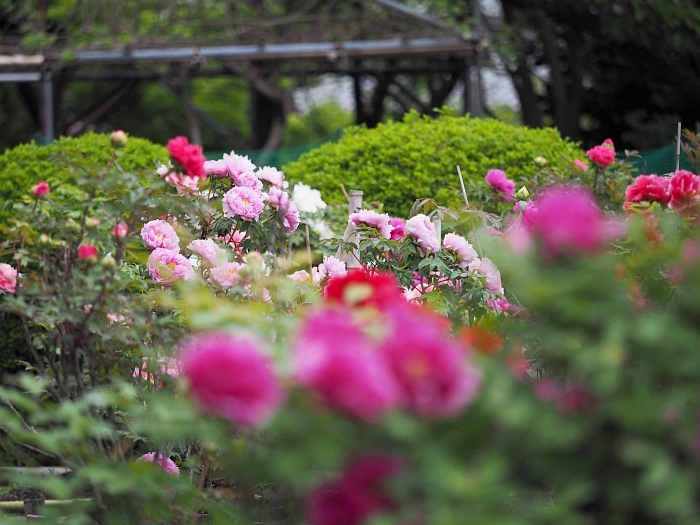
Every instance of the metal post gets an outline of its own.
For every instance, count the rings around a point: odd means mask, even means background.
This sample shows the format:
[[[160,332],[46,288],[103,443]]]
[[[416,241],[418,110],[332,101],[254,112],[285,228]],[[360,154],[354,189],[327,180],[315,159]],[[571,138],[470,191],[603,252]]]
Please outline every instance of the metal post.
[[[42,107],[43,111],[42,118],[42,134],[45,139],[50,141],[55,138],[55,118],[54,95],[54,89],[52,75],[50,71],[45,71],[42,76]]]
[[[349,190],[349,215],[357,212],[362,209],[363,191],[359,190]],[[350,269],[362,267],[357,250],[352,250],[347,256],[346,267]],[[348,228],[351,228],[348,240],[354,240],[354,228],[352,224],[348,224]]]

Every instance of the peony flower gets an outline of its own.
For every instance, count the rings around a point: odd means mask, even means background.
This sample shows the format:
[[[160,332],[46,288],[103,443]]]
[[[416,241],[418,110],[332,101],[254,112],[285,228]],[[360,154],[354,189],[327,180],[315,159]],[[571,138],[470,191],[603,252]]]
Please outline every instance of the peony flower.
[[[281,188],[283,184],[284,178],[284,173],[280,171],[273,167],[267,166],[257,169],[256,175],[259,179],[264,180],[268,182],[274,187]]]
[[[407,220],[405,227],[405,232],[406,236],[414,238],[419,246],[432,252],[436,252],[440,250],[440,241],[434,226],[428,217],[423,214],[419,214]]]
[[[261,192],[263,188],[263,184],[261,180],[253,173],[249,172],[244,172],[239,174],[232,177],[234,184],[239,187],[245,187],[253,189],[257,192]]]
[[[405,229],[406,221],[400,218],[390,218],[390,224],[393,228],[390,238],[392,240],[400,240],[406,236]]]
[[[97,248],[94,245],[85,243],[79,246],[77,250],[77,256],[82,260],[84,260],[90,263],[94,263],[97,262],[98,254]]]
[[[635,182],[627,187],[625,193],[627,203],[628,202],[655,201],[667,205],[671,198],[668,178],[655,175],[639,175],[635,180]]]
[[[324,256],[323,262],[319,265],[314,277],[314,282],[322,280],[325,278],[344,277],[347,275],[346,263],[333,256]]]
[[[612,139],[608,138],[603,141],[602,146],[614,151],[615,149]]]
[[[190,251],[199,256],[200,260],[207,266],[211,267],[226,262],[226,254],[223,249],[212,240],[210,239],[198,239],[192,241],[187,247]]]
[[[390,239],[393,228],[390,223],[391,217],[387,214],[380,214],[375,211],[363,209],[356,213],[352,213],[349,217],[349,221],[353,223],[356,227],[361,224],[376,228],[381,236],[386,239]]]
[[[169,474],[175,475],[179,475],[179,469],[172,459],[159,455],[158,460],[159,465],[162,470]],[[137,461],[151,462],[155,462],[156,452],[151,452],[146,454],[145,454],[138,458]]]
[[[197,192],[200,178],[186,175],[180,173],[172,172],[165,175],[165,180],[175,187],[179,195],[180,194],[192,194]]]
[[[285,211],[289,206],[291,200],[288,193],[276,187],[271,187],[268,196],[268,201],[270,205],[281,208]]]
[[[141,236],[148,248],[153,249],[161,248],[167,250],[179,251],[179,239],[173,227],[164,220],[158,219],[147,222],[141,230]]]
[[[186,137],[182,136],[178,136],[168,141],[166,147],[171,157],[180,164],[187,176],[192,177],[206,178],[207,173],[204,168],[205,157],[203,156],[201,147],[190,143]]]
[[[679,212],[683,210],[692,208],[696,206],[700,200],[700,177],[685,170],[679,170],[669,179],[668,188],[669,198],[668,203],[669,207]]]
[[[240,271],[244,266],[243,264],[232,262],[228,262],[212,268],[210,272],[211,278],[214,281],[224,288],[229,288],[240,281]]]
[[[574,159],[573,162],[576,167],[582,172],[586,172],[588,168],[588,164],[586,162],[579,159]]]
[[[367,421],[375,421],[388,411],[396,407],[400,401],[400,393],[398,387],[381,355],[375,351],[375,346],[363,331],[363,326],[353,319],[352,311],[344,308],[318,310],[305,320],[292,345],[292,356],[295,381],[315,391],[327,406],[341,410]]]
[[[209,332],[196,335],[185,342],[180,349],[179,356],[182,362],[182,371],[189,384],[189,389],[196,402],[206,411],[222,417],[236,424],[249,427],[258,427],[265,423],[283,403],[284,397],[283,390],[273,369],[272,361],[266,354],[265,347],[258,339],[250,335],[233,334],[222,332]]]
[[[177,251],[160,248],[156,248],[148,258],[147,264],[151,277],[156,283],[168,285],[173,284],[179,280],[189,280],[193,277],[194,273],[193,269],[189,260]]]
[[[300,212],[309,213],[316,213],[317,211],[325,209],[327,205],[323,200],[320,191],[302,183],[296,183],[292,191],[292,199],[296,205]]]
[[[236,179],[240,180],[240,176],[244,174],[250,174],[254,176],[256,168],[255,164],[246,156],[237,155],[232,150],[230,154],[224,154],[222,161],[226,167],[228,176],[237,184]]]
[[[514,182],[507,178],[506,174],[503,170],[497,169],[493,169],[488,171],[485,177],[485,182],[496,190],[504,195],[507,202],[514,200],[513,195],[515,188],[515,182]]]
[[[594,163],[604,168],[610,166],[613,162],[615,158],[615,151],[608,146],[603,145],[599,146],[596,146],[586,151],[586,153],[590,160]]]
[[[50,193],[50,188],[48,183],[44,181],[41,181],[31,188],[31,192],[34,196],[38,198],[42,198],[47,197]]]
[[[259,217],[263,210],[265,205],[260,194],[251,188],[237,186],[228,191],[223,198],[223,211],[225,216],[230,217],[240,216],[242,219],[250,221],[255,220]]]
[[[112,230],[111,234],[115,239],[120,240],[124,239],[128,233],[128,226],[122,223],[118,223]]]
[[[300,270],[286,276],[298,282],[305,282],[310,281],[311,277],[308,271],[304,270]]]
[[[419,414],[428,417],[444,417],[456,414],[473,400],[480,388],[481,378],[477,370],[466,361],[464,349],[461,344],[450,337],[449,324],[445,319],[423,307],[405,302],[398,302],[391,305],[386,311],[388,334],[378,352],[387,359],[393,376],[400,384],[405,404]]]
[[[211,176],[218,177],[223,177],[228,176],[228,169],[226,165],[223,160],[208,160],[204,162],[203,167],[206,173]]]
[[[402,300],[402,291],[392,273],[370,272],[362,267],[348,271],[345,277],[334,277],[330,278],[324,289],[325,300],[330,303],[340,303],[348,306],[371,307],[382,309],[394,302]]]
[[[283,222],[283,226],[286,232],[289,233],[296,231],[300,223],[300,214],[293,201],[288,204]]]
[[[478,254],[470,243],[462,236],[453,233],[449,233],[445,235],[443,244],[444,248],[455,252],[458,256],[460,264],[464,268],[468,267],[471,262],[478,258]]]
[[[480,259],[482,260],[476,259],[470,263],[468,267],[470,271],[476,271],[483,275],[486,279],[486,289],[494,293],[503,294],[504,290],[502,286],[500,272],[490,259],[486,258]]]
[[[10,293],[15,293],[17,281],[18,271],[10,265],[6,263],[0,263],[0,291]]]

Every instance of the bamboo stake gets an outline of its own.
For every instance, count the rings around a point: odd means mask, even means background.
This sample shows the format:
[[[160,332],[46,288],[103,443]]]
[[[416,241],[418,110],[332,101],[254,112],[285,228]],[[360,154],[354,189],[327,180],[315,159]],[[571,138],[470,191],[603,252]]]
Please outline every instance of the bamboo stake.
[[[457,166],[457,170],[460,182],[462,192],[465,203],[468,208],[469,204],[467,195],[461,172],[460,166]]]

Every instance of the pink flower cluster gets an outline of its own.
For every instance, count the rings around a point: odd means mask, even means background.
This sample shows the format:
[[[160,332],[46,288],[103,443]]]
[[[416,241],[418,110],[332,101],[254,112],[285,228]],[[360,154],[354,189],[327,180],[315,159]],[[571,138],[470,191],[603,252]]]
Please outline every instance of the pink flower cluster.
[[[402,470],[404,466],[402,462],[393,456],[381,455],[359,457],[347,466],[340,478],[332,482],[327,482],[314,489],[309,495],[306,507],[306,521],[311,525],[360,525],[375,514],[392,510],[395,505],[385,493],[382,483]]]
[[[0,263],[0,292],[15,293],[16,289],[18,271],[7,263]]]
[[[331,279],[326,288],[326,305],[307,317],[296,338],[292,350],[295,380],[313,391],[327,406],[340,410],[367,421],[375,421],[388,411],[403,407],[426,417],[443,417],[457,414],[475,397],[480,385],[480,375],[466,359],[463,346],[449,335],[449,327],[444,319],[423,307],[407,303],[393,277],[380,274],[380,280],[363,270],[356,270],[343,277]],[[353,307],[359,304],[380,308],[374,319],[383,335],[371,337]]]
[[[506,202],[510,202],[514,200],[513,194],[515,190],[515,182],[507,178],[506,174],[503,170],[497,169],[493,169],[488,171],[485,178],[486,183],[499,192],[502,193]]]
[[[605,168],[609,166],[614,162],[615,156],[615,152],[614,145],[611,139],[606,139],[602,145],[596,146],[586,151],[586,153],[589,159],[595,164],[601,167]]]
[[[631,211],[631,204],[643,202],[657,202],[672,209],[682,216],[689,217],[696,217],[700,211],[700,177],[686,170],[679,170],[670,177],[655,175],[641,175],[636,178],[634,183],[626,187],[626,200],[623,207],[627,211]]]
[[[154,251],[148,256],[147,266],[152,279],[158,284],[171,285],[180,280],[190,280],[194,274],[192,266],[189,260],[180,254],[179,239],[173,227],[165,220],[160,219],[150,221],[141,228],[141,236],[147,247]]]

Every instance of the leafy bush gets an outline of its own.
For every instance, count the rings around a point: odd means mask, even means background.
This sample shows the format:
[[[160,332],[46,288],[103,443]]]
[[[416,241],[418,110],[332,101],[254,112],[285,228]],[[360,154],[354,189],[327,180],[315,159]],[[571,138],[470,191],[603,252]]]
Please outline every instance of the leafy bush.
[[[457,165],[461,168],[469,198],[489,203],[490,191],[482,179],[489,169],[502,168],[519,187],[530,184],[538,167],[533,159],[544,156],[552,168],[569,167],[574,158],[585,158],[575,144],[561,138],[554,128],[534,129],[513,126],[493,119],[480,119],[444,114],[436,120],[413,112],[406,115],[403,121],[380,124],[376,129],[350,128],[339,142],[325,145],[302,156],[299,160],[283,167],[289,181],[300,181],[320,190],[328,203],[344,202],[340,184],[346,188],[363,190],[367,200],[383,202],[386,213],[405,217],[416,198],[433,198],[442,206],[458,206],[463,203],[456,171]]]

